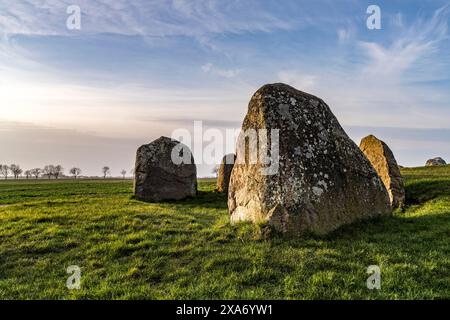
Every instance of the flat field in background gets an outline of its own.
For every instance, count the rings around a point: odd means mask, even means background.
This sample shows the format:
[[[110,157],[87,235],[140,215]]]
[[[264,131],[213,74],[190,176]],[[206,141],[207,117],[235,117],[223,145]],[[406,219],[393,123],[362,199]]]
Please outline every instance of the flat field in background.
[[[262,238],[257,227],[247,223],[231,226],[228,222],[226,196],[214,192],[214,180],[200,180],[198,197],[184,201],[153,204],[136,201],[132,197],[132,182],[128,180],[72,180],[0,181],[0,299],[284,299],[415,299],[450,298],[450,166],[432,168],[410,168],[402,171],[406,180],[408,207],[389,217],[345,227],[326,237],[291,239],[276,238],[269,240]],[[366,270],[369,265],[379,265],[381,269],[381,290],[369,290],[366,286]],[[81,290],[66,289],[66,267],[77,264],[81,269]]]

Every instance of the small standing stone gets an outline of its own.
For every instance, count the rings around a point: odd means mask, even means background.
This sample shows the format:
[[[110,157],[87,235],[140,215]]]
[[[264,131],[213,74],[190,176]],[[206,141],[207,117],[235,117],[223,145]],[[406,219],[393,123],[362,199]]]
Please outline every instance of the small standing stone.
[[[435,157],[437,158],[430,159],[426,162],[426,166],[435,166],[446,165],[446,161],[440,157]]]
[[[217,191],[219,192],[228,193],[228,188],[232,170],[234,166],[234,163],[236,158],[235,154],[229,154],[224,156],[218,170],[217,183]]]
[[[176,200],[180,200],[187,197],[196,195],[197,189],[197,185],[196,166],[191,152],[188,147],[173,139],[166,137],[161,137],[149,144],[143,145],[137,150],[136,158],[134,188],[135,197],[140,200],[149,201]],[[181,157],[189,160],[185,162],[177,163]],[[175,163],[173,154],[178,159]]]
[[[391,206],[394,209],[403,205],[405,201],[405,192],[403,179],[401,175],[399,167],[393,153],[386,143],[378,139],[374,135],[370,135],[364,138],[363,138],[360,144],[360,148],[369,160],[383,182],[389,194]]]

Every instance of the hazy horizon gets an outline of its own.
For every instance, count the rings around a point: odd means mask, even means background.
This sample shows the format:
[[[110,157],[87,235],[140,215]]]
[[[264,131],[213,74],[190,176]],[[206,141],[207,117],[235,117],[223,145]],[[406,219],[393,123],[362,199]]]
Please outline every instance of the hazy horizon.
[[[153,137],[146,140],[142,139],[119,139],[90,135],[68,130],[60,130],[49,128],[42,129],[31,126],[26,129],[20,129],[20,133],[6,130],[0,135],[0,145],[5,147],[2,152],[9,149],[9,145],[15,146],[9,157],[1,156],[2,160],[1,164],[18,164],[24,169],[40,168],[48,164],[60,164],[64,167],[66,176],[70,168],[79,167],[83,170],[82,175],[93,176],[102,176],[101,170],[103,166],[110,166],[112,176],[119,176],[122,169],[127,170],[127,176],[131,176],[130,171],[134,166],[135,152],[138,147],[159,137]],[[408,167],[424,166],[427,159],[442,156],[446,152],[441,152],[448,144],[450,140],[450,129],[421,129],[343,126],[345,130],[356,144],[365,136],[373,134],[383,140],[388,141],[390,147],[394,152],[399,164]],[[199,164],[197,169],[199,177],[213,177],[211,165]],[[82,145],[76,146],[65,144],[68,138],[83,142]],[[33,137],[37,143],[30,145],[26,142]],[[421,152],[417,153],[413,147],[420,148]],[[16,147],[28,145],[27,149]],[[421,153],[429,155],[428,157],[423,157]],[[27,157],[28,153],[33,157]],[[53,138],[56,134],[57,139]]]
[[[101,168],[108,164],[114,176],[120,176],[120,170],[133,168],[136,148],[163,135],[168,136],[176,129],[192,130],[193,121],[203,121],[207,127],[221,130],[239,127],[247,111],[247,104],[252,94],[265,83],[283,82],[322,98],[329,106],[351,138],[358,144],[363,135],[374,134],[389,145],[401,166],[423,166],[427,160],[438,156],[450,161],[450,48],[448,24],[450,16],[449,0],[423,1],[376,1],[381,10],[382,30],[369,30],[366,25],[368,1],[258,1],[114,1],[113,5],[100,1],[19,1],[5,0],[0,6],[0,164],[18,163],[24,169],[59,163],[68,171],[73,166],[80,167],[85,175],[101,175]],[[81,8],[81,30],[68,30],[66,8],[73,3]],[[212,165],[199,165],[198,177],[211,176]]]

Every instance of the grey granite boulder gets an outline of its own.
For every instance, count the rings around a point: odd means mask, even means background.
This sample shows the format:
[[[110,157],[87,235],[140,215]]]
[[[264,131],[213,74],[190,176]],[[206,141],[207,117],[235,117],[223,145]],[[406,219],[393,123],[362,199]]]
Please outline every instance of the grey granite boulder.
[[[196,166],[191,152],[188,147],[173,139],[166,137],[160,137],[159,139],[138,148],[136,156],[135,172],[134,189],[135,197],[140,200],[149,201],[176,200],[180,200],[187,197],[196,195],[197,189],[197,185]],[[184,157],[187,161],[179,163]]]
[[[239,221],[251,221],[264,224],[284,234],[299,235],[306,233],[326,234],[344,225],[363,219],[372,218],[391,213],[388,193],[383,183],[369,161],[358,147],[347,135],[325,102],[315,96],[302,92],[284,84],[270,84],[262,87],[252,97],[242,126],[241,135],[247,135],[250,130],[278,130],[279,141],[270,141],[277,146],[278,160],[278,169],[270,172],[263,170],[267,166],[266,162],[260,161],[256,163],[250,161],[253,149],[239,143],[236,152],[237,157],[230,180],[228,198],[228,205],[232,223]]]
[[[426,165],[427,166],[435,166],[446,165],[446,164],[445,160],[440,157],[438,157],[431,159],[427,160]]]

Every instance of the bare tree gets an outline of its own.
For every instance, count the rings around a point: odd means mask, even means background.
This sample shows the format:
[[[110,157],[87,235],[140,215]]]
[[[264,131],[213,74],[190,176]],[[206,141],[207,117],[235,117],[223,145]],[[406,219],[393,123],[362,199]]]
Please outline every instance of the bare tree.
[[[121,174],[123,178],[124,180],[125,178],[125,176],[127,172],[125,169],[123,169],[121,170]]]
[[[21,175],[23,173],[23,169],[22,169],[19,167],[18,166],[15,170],[15,178],[18,179]]]
[[[43,169],[42,174],[43,172],[43,175],[48,177],[49,180],[52,177],[55,170],[55,169],[54,165],[46,165]]]
[[[0,165],[0,171],[1,175],[3,175],[5,180],[7,180],[9,174],[9,170],[10,170],[9,166],[5,165]]]
[[[32,176],[31,170],[26,170],[24,173],[27,180]]]
[[[20,166],[15,164],[11,164],[9,167],[9,168],[11,171],[14,177],[14,179],[18,179],[20,175],[21,175],[23,171],[20,167]]]
[[[110,174],[110,168],[107,166],[105,166],[102,168],[103,178],[106,178],[107,175]]]
[[[77,179],[77,178],[81,173],[82,172],[80,168],[74,167],[72,168],[71,168],[69,172],[70,172],[70,174],[74,176],[75,179]]]
[[[135,168],[133,167],[130,171],[130,173],[134,179],[135,175]]]
[[[9,169],[11,172],[14,178],[15,180],[16,178],[16,173],[18,169],[18,166],[15,164],[11,164],[10,166],[9,164]]]
[[[219,165],[215,165],[212,170],[211,173],[212,173],[216,176],[214,177],[217,177],[219,169]]]
[[[35,168],[31,170],[31,175],[32,175],[36,178],[34,179],[38,179],[42,171],[40,168]]]
[[[54,165],[54,169],[53,174],[55,178],[56,179],[57,179],[62,175],[63,175],[64,168],[60,165],[56,165],[55,167]]]

